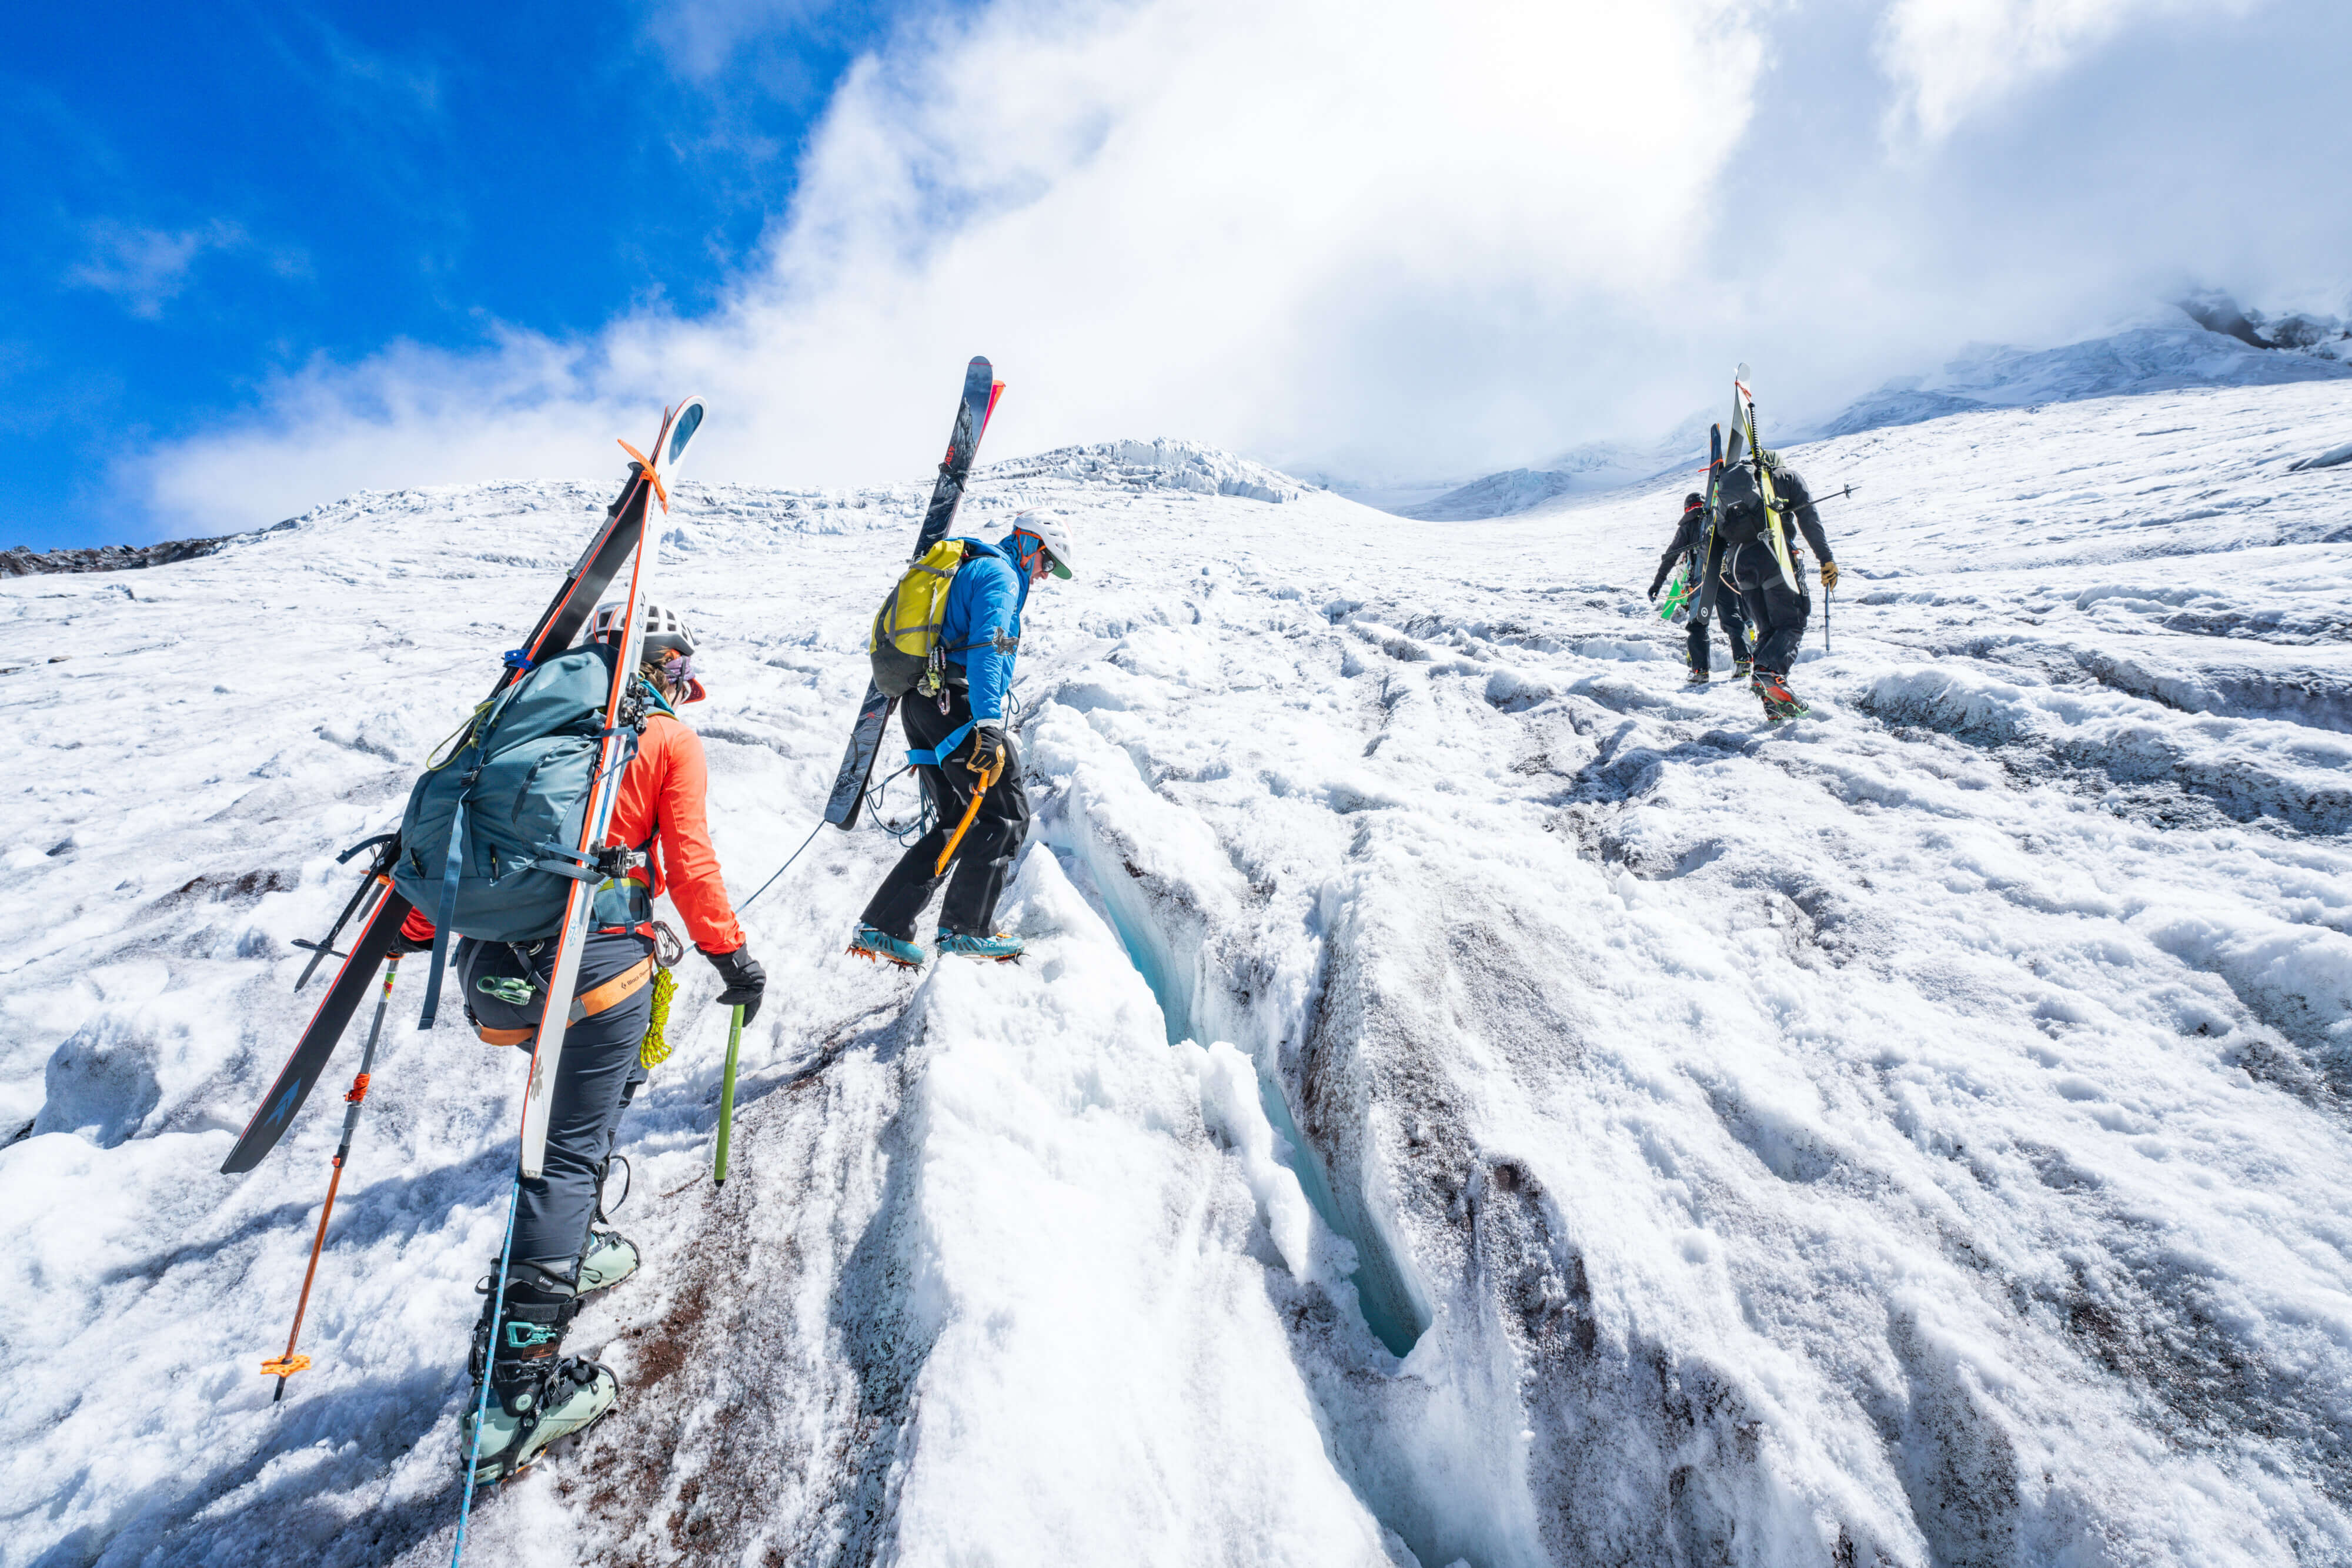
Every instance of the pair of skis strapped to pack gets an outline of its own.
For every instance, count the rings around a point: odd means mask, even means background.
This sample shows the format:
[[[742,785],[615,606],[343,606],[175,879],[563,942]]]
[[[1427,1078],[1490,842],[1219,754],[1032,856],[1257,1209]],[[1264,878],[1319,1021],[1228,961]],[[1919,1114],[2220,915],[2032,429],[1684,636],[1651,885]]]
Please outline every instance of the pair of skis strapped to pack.
[[[631,563],[625,639],[606,704],[593,793],[576,844],[549,847],[575,867],[589,867],[602,850],[619,782],[620,707],[636,667],[656,543],[646,536],[650,507],[658,501],[667,510],[667,485],[702,424],[708,404],[695,396],[667,414],[649,455],[622,443],[632,457],[629,478],[522,645],[509,653],[488,698],[493,704],[545,659],[568,649],[624,565]],[[254,1169],[281,1137],[321,1075],[413,905],[388,883],[391,855],[398,847],[388,843],[321,948],[331,954],[334,937],[357,911],[362,923],[339,972],[276,1079],[221,1168],[226,1175]],[[521,1166],[528,1176],[540,1174],[565,1008],[543,1015],[526,1094]],[[550,994],[568,997],[575,982],[593,882],[572,880]],[[436,930],[437,958],[446,959],[449,931]]]
[[[993,380],[992,363],[982,355],[970,361],[949,444],[909,561],[919,561],[946,537],[958,511],[979,444],[1004,383]],[[870,680],[827,803],[823,820],[846,831],[854,826],[890,718],[898,700]]]
[[[1789,539],[1790,522],[1782,513],[1757,426],[1754,399],[1748,384],[1751,371],[1744,361],[1735,368],[1731,463],[1739,462],[1738,444],[1744,434],[1766,515],[1764,536],[1785,586],[1792,592],[1804,592],[1796,574]]]

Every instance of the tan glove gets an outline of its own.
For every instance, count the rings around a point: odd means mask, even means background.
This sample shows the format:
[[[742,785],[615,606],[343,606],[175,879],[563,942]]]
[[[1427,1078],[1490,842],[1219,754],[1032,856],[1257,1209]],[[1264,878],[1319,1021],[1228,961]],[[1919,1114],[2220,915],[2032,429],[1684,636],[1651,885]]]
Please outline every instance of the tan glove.
[[[1839,569],[1836,562],[1825,559],[1820,565],[1820,580],[1825,590],[1833,590],[1837,585],[1839,579]]]
[[[1005,749],[1001,720],[982,720],[975,724],[970,756],[965,758],[964,765],[971,772],[987,783],[992,783],[1002,771],[1005,762]]]

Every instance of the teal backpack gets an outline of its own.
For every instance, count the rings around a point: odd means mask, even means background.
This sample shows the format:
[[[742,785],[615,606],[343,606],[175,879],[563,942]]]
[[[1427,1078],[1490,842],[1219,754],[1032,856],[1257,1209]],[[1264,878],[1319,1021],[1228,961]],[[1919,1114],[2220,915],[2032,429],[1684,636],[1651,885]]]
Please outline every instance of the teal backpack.
[[[520,945],[556,935],[562,926],[569,892],[575,880],[599,883],[591,925],[634,925],[650,917],[650,900],[642,884],[626,878],[627,852],[609,851],[583,859],[576,852],[589,804],[616,653],[601,642],[547,659],[478,711],[453,751],[430,765],[412,790],[402,822],[393,886],[414,905],[433,917],[438,933],[421,1028],[431,1027],[448,941],[457,936]],[[644,721],[640,691],[624,700],[622,734],[614,766],[626,769]]]

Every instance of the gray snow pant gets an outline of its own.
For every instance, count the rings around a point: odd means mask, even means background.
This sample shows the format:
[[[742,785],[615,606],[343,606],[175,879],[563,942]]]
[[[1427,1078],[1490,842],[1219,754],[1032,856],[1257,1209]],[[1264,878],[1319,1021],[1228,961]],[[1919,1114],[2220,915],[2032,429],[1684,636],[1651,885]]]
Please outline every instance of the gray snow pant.
[[[623,1113],[646,1075],[639,1062],[639,1049],[650,1019],[653,990],[649,982],[620,1003],[570,1027],[558,1061],[541,1176],[520,1181],[511,1256],[568,1279],[583,1252],[599,1201],[599,1187]],[[524,955],[506,944],[468,942],[457,969],[463,977],[469,1019],[484,1030],[513,1030],[537,1025],[556,946],[551,939],[528,956],[535,996],[524,1007],[505,1002],[479,988],[482,980],[524,976]],[[583,994],[628,971],[653,952],[652,939],[626,932],[590,935],[583,953],[578,991]],[[526,1040],[518,1048],[528,1054],[532,1045]]]

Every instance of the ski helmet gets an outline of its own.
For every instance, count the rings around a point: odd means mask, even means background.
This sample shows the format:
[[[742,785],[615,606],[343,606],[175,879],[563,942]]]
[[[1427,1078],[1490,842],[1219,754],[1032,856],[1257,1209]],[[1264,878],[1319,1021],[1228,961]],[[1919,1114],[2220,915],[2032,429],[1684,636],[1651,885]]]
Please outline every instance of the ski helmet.
[[[1701,507],[1704,504],[1704,498],[1701,494],[1695,492],[1686,495],[1683,510],[1687,511]]]
[[[651,659],[665,652],[675,652],[682,657],[691,657],[697,644],[691,630],[675,612],[649,601],[641,605],[643,618],[642,657]],[[600,605],[593,614],[590,641],[620,642],[625,604],[617,601]]]
[[[1050,569],[1055,576],[1066,580],[1072,577],[1068,534],[1058,518],[1045,513],[1033,511],[1018,514],[1011,524],[1014,532],[1025,532],[1039,540],[1047,553]]]

